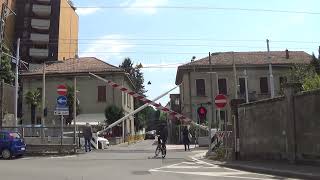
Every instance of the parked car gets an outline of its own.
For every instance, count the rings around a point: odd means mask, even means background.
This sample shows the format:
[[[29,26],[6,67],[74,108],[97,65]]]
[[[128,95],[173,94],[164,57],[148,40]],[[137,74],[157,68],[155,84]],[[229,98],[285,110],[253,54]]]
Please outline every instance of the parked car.
[[[146,132],[145,137],[145,139],[155,139],[156,133],[156,132],[157,131],[154,130]]]
[[[26,150],[26,145],[23,140],[19,133],[12,131],[0,131],[0,150],[1,156],[5,159],[9,159],[14,156],[15,157],[22,156],[25,154]]]

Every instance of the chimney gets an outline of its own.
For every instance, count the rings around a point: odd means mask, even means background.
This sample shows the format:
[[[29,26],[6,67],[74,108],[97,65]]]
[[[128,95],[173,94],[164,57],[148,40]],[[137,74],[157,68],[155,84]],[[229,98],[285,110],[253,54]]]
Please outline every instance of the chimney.
[[[285,50],[286,54],[286,59],[289,59],[290,55],[289,57],[289,53],[288,49]]]

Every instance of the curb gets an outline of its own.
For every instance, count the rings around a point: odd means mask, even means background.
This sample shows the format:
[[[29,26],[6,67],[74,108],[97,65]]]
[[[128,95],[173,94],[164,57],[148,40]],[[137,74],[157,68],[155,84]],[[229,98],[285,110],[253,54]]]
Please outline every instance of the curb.
[[[270,174],[272,175],[283,176],[291,178],[298,178],[307,179],[318,180],[320,179],[320,175],[315,175],[311,173],[301,173],[288,170],[281,170],[269,168],[259,167],[247,165],[233,164],[224,164],[222,163],[217,165],[224,167],[242,170],[259,173]]]

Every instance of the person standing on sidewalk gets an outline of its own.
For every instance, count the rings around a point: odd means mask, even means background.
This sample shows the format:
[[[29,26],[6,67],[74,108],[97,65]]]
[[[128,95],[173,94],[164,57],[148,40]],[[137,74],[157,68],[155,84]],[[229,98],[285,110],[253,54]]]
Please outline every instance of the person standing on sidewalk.
[[[83,129],[83,134],[85,141],[85,151],[88,152],[88,147],[90,152],[91,150],[91,142],[90,142],[92,138],[92,127],[88,124],[90,123],[86,123],[86,125]]]
[[[187,146],[189,151],[190,149],[190,142],[189,135],[189,131],[187,127],[188,126],[185,126],[182,133],[183,135],[183,142],[185,149],[186,152],[187,150]]]

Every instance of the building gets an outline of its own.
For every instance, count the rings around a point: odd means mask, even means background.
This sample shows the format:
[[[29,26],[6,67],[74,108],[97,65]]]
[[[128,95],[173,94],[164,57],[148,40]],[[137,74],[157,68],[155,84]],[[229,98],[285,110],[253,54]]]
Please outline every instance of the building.
[[[309,64],[311,60],[311,55],[301,51],[271,51],[269,61],[267,52],[229,52],[215,53],[211,55],[212,69],[212,73],[210,73],[210,69],[209,56],[186,64],[178,67],[176,78],[176,84],[182,84],[180,87],[181,113],[198,122],[197,108],[201,106],[206,107],[207,111],[207,119],[212,119],[215,115],[217,120],[219,117],[217,112],[213,116],[212,107],[212,98],[217,94],[222,94],[226,95],[229,101],[236,98],[236,94],[241,99],[246,99],[246,89],[248,92],[248,100],[251,101],[262,99],[270,98],[270,89],[269,62],[272,62],[275,92],[276,97],[281,94],[281,86],[286,80],[287,73],[293,64]],[[220,111],[220,121],[215,121],[213,127],[219,126],[220,128],[224,127],[226,121],[231,126],[231,119],[230,102],[226,108]],[[233,68],[233,64],[235,64],[235,69]],[[248,89],[246,86],[246,78]]]
[[[75,58],[78,54],[78,16],[75,11],[76,9],[70,0],[16,0],[16,14],[15,35],[16,39],[21,37],[20,55],[23,61],[34,63],[40,63],[44,61],[54,61]]]
[[[174,116],[168,114],[167,116],[168,124],[168,142],[173,144],[177,144],[180,143],[181,137],[181,131],[180,124],[181,124],[179,119],[178,119]],[[166,107],[178,113],[181,113],[180,98],[180,94],[169,94],[170,100],[167,106]]]
[[[12,51],[16,49],[14,48],[13,47],[14,34],[15,24],[15,16],[12,12],[15,8],[15,4],[16,0],[4,0],[0,2],[0,14],[2,15],[4,24],[3,23],[4,28],[3,37],[3,44]]]
[[[123,69],[109,64],[95,58],[90,57],[86,58],[72,59],[57,62],[47,65],[46,70],[46,74],[45,101],[47,109],[47,116],[45,122],[46,126],[60,126],[60,119],[58,116],[54,116],[54,111],[56,107],[58,94],[57,91],[57,87],[61,84],[73,87],[74,76],[77,80],[77,96],[79,103],[80,113],[77,117],[77,124],[82,126],[85,122],[96,123],[103,123],[105,119],[104,111],[107,106],[111,105],[115,105],[123,109],[126,115],[134,110],[133,97],[113,88],[95,77],[89,76],[89,72],[94,73],[102,77],[113,81],[126,87],[130,90],[134,90],[134,85]],[[43,73],[42,66],[32,71],[25,72],[21,75],[23,87],[21,88],[24,95],[31,90],[35,90],[38,89],[41,93],[43,84],[42,81]],[[31,105],[27,103],[25,97],[22,101],[22,124],[41,124],[41,104],[36,107],[36,120],[31,121]],[[127,133],[134,133],[134,120],[132,116],[126,122],[126,128],[124,131]]]

